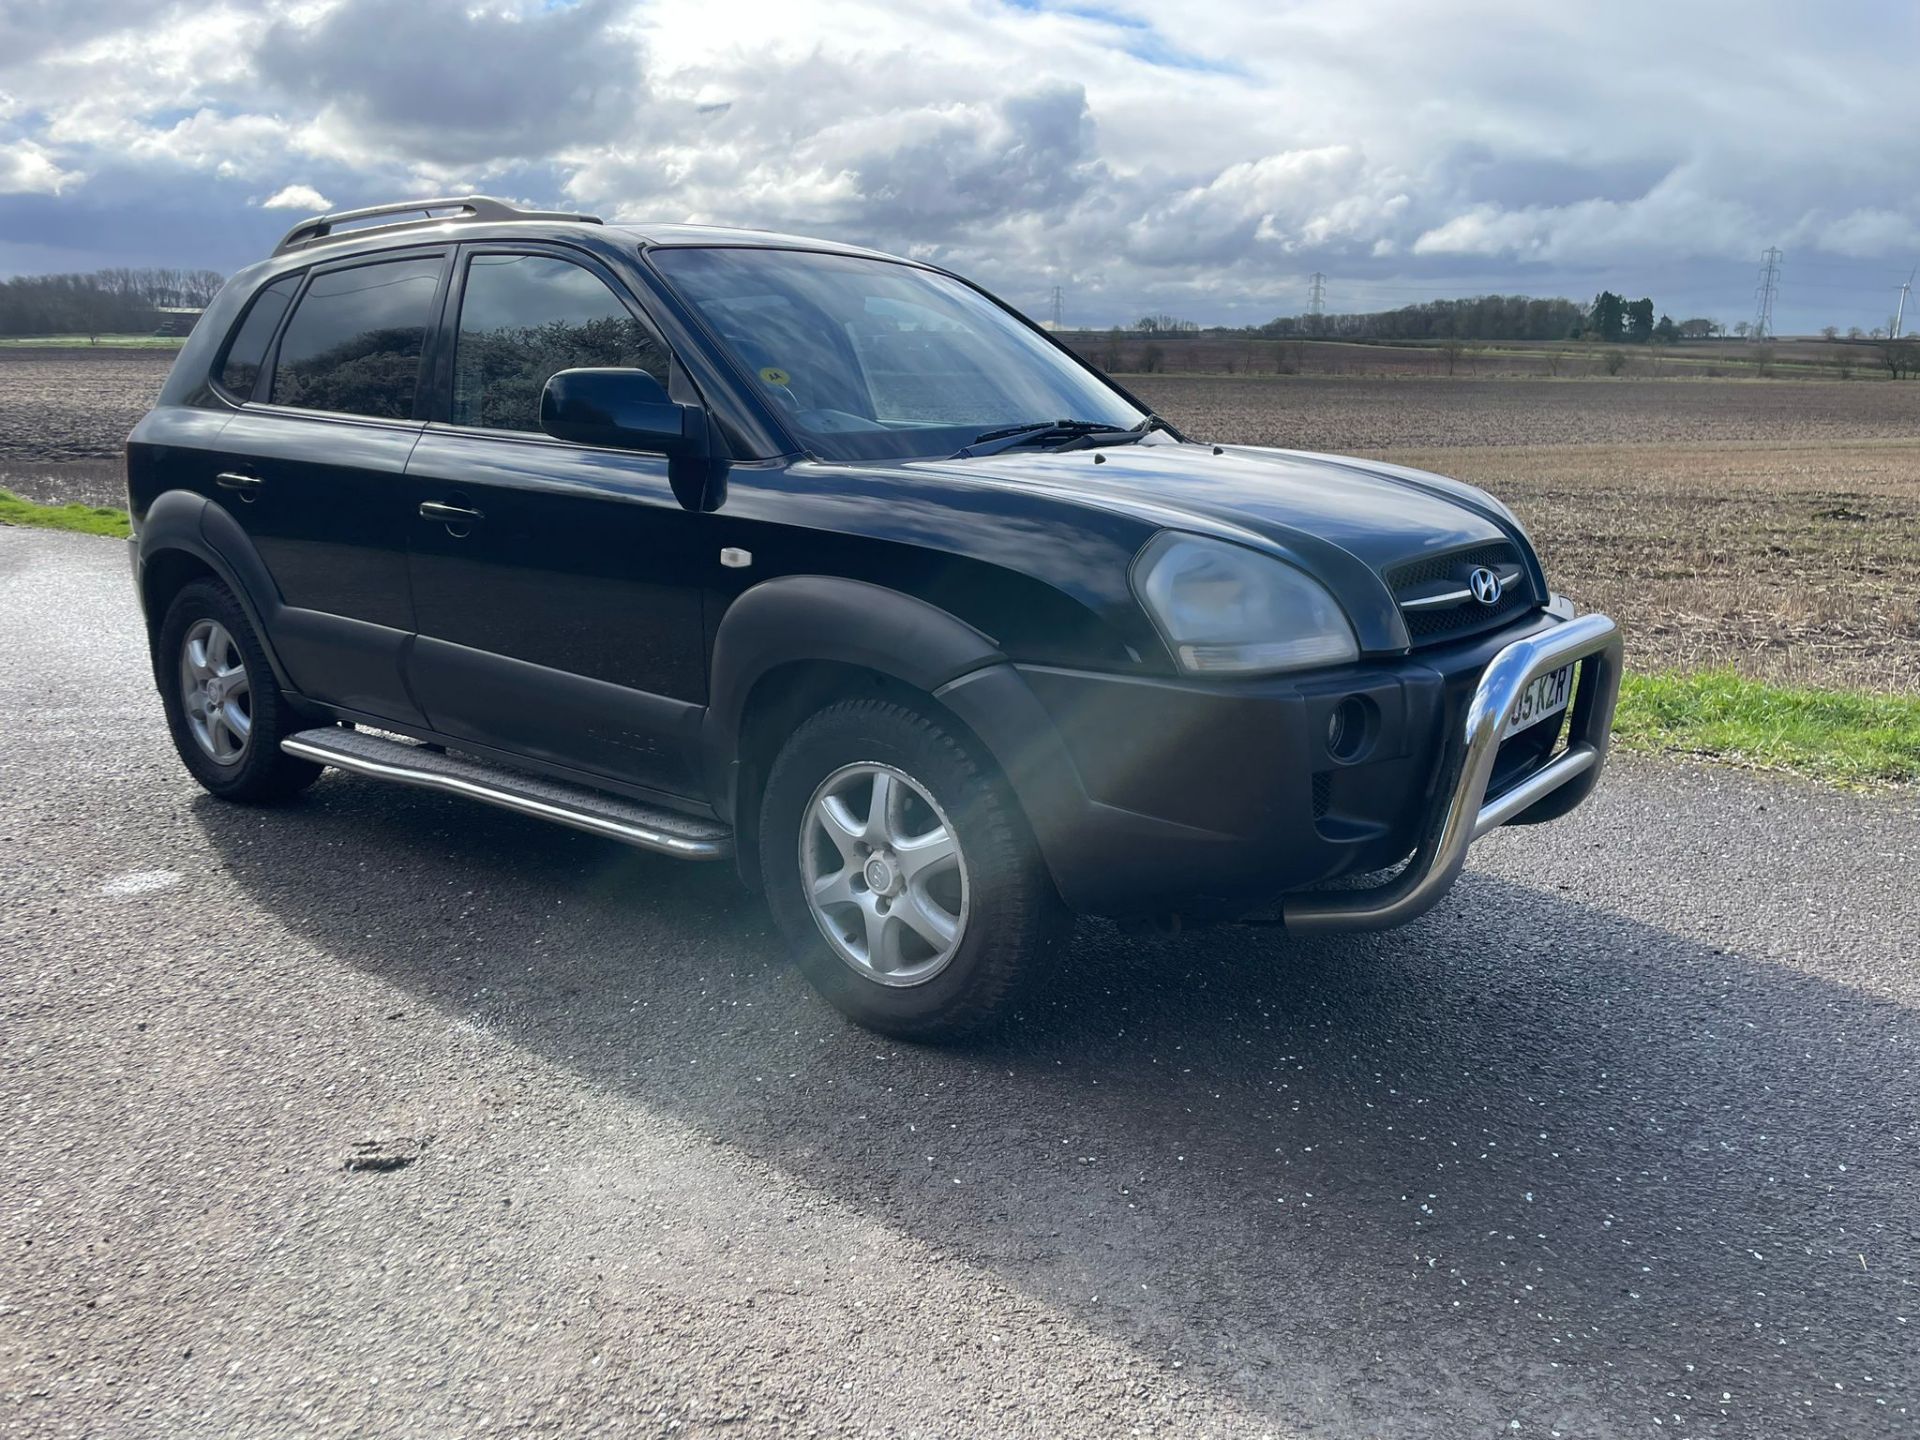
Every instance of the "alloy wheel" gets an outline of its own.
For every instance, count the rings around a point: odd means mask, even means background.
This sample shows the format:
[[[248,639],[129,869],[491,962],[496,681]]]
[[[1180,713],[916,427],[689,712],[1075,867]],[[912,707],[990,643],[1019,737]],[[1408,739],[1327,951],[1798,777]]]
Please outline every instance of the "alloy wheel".
[[[965,937],[970,897],[966,861],[950,819],[925,787],[899,769],[877,762],[860,762],[839,768],[817,788],[803,815],[800,843],[801,875],[808,903],[818,928],[839,957],[864,977],[889,986],[911,986],[929,981],[949,964]]]
[[[252,732],[252,694],[244,658],[233,636],[216,620],[202,619],[190,626],[182,643],[180,659],[181,696],[186,723],[201,750],[220,766],[238,765],[246,755]]]

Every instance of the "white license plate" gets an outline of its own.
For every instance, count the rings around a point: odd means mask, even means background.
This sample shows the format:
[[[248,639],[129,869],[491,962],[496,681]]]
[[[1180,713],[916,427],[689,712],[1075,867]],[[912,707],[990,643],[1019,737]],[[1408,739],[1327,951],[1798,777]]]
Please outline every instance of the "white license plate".
[[[1571,697],[1574,666],[1570,664],[1555,671],[1539,676],[1522,691],[1509,713],[1501,736],[1504,740],[1567,709]]]

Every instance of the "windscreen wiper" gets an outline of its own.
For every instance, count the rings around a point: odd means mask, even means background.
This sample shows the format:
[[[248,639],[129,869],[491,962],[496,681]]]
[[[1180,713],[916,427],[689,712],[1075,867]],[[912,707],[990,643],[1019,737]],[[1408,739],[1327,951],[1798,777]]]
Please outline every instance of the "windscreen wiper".
[[[1113,445],[1138,444],[1156,430],[1172,430],[1171,426],[1159,416],[1149,413],[1142,421],[1128,428],[1103,427],[1098,430],[1081,432],[1050,448],[1057,451],[1079,448],[1098,448]]]
[[[1086,430],[1055,445],[1050,445],[1050,449],[1103,449],[1108,445],[1138,445],[1156,430],[1164,430],[1179,439],[1179,431],[1156,415],[1147,415],[1137,424],[1130,424],[1122,431],[1107,425],[1099,430]]]
[[[1055,440],[1074,440],[1094,433],[1126,433],[1106,422],[1070,419],[1035,421],[993,429],[981,433],[955,454],[957,458],[989,454],[1015,446]],[[976,448],[984,445],[992,446],[987,451]]]

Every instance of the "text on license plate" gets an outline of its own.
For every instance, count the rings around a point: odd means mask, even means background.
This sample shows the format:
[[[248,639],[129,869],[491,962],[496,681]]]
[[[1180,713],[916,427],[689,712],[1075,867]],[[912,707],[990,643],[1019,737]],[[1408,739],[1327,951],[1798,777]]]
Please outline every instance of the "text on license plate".
[[[1503,740],[1561,712],[1568,706],[1571,696],[1574,666],[1570,664],[1540,676],[1523,689],[1509,713],[1501,736]]]

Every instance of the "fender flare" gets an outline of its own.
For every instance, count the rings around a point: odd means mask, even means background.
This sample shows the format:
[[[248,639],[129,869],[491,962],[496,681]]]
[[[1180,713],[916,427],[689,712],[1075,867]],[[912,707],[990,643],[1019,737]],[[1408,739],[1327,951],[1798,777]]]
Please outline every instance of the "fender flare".
[[[813,574],[772,578],[745,591],[728,608],[717,627],[711,651],[709,702],[701,729],[709,792],[724,816],[734,809],[740,735],[748,700],[758,681],[780,666],[807,661],[845,663],[887,676],[930,695],[963,674],[1007,660],[994,640],[952,614],[928,602],[867,582]]]
[[[275,584],[248,536],[230,514],[204,496],[191,491],[170,490],[155,498],[142,520],[136,542],[140,566],[141,600],[144,608],[147,569],[166,552],[181,552],[208,566],[234,594],[252,626],[282,690],[296,692],[274,645],[268,619],[282,607]],[[162,616],[148,613],[148,626],[157,631]]]

